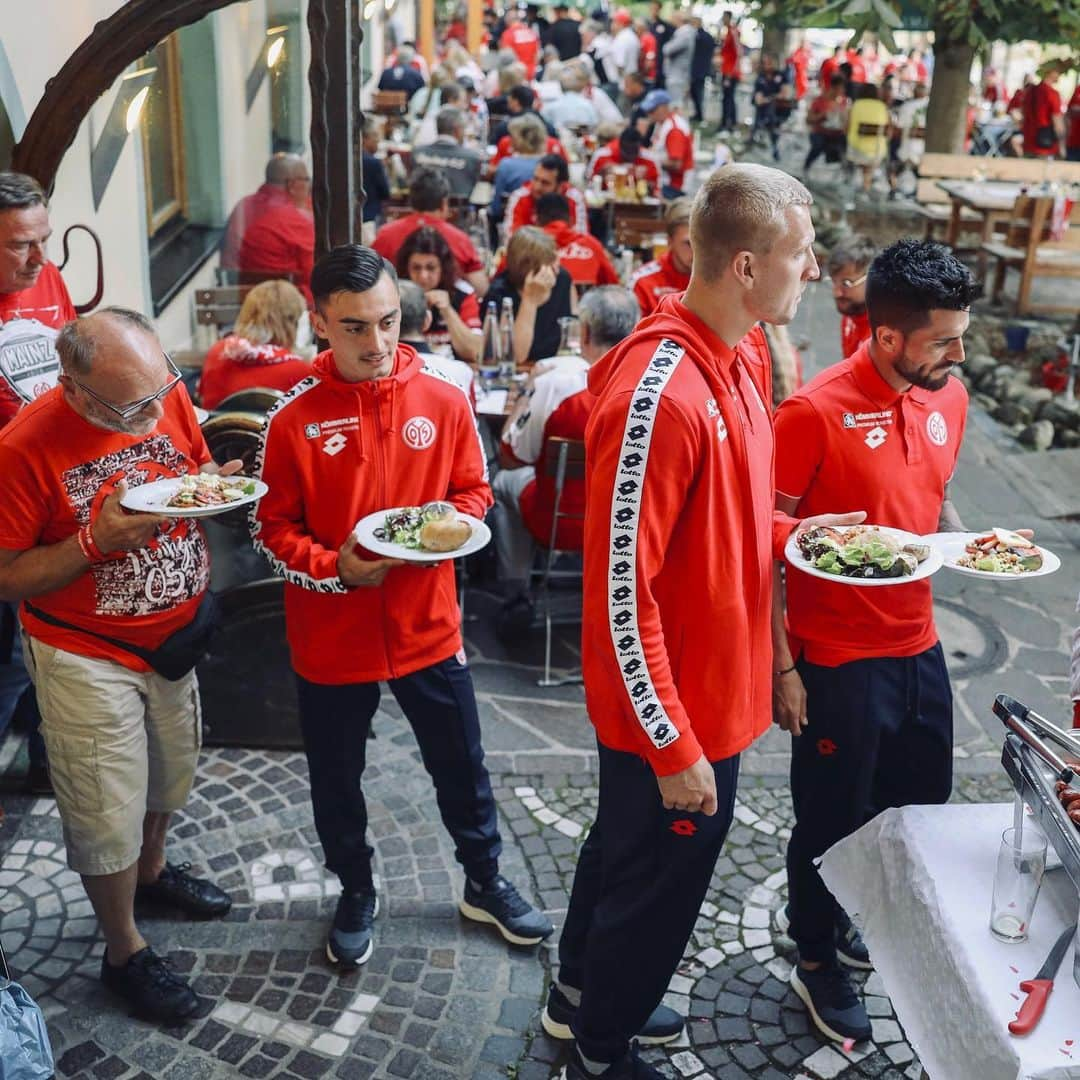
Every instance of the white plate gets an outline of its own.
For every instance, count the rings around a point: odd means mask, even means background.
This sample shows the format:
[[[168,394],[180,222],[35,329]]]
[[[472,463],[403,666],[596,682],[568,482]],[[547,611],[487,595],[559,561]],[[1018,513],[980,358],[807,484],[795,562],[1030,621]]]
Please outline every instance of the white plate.
[[[830,582],[861,587],[895,586],[908,584],[928,578],[944,565],[941,553],[932,544],[929,556],[920,564],[912,575],[895,578],[858,578],[832,574],[815,567],[803,557],[796,544],[796,531],[791,534],[784,550],[785,557],[789,564],[804,573]],[[929,544],[928,539],[902,530],[881,526],[869,526],[893,537],[903,544],[914,543]]]
[[[1034,545],[1043,557],[1043,566],[1038,570],[1015,574],[995,573],[957,565],[956,560],[963,555],[966,545],[974,539],[989,534],[989,529],[982,532],[941,533],[926,537],[926,541],[942,554],[945,567],[954,572],[978,578],[999,581],[1025,580],[1049,575],[1057,571],[1061,565],[1061,560],[1056,554],[1038,545]]]
[[[388,515],[398,512],[406,507],[396,507],[366,515],[355,527],[354,535],[359,545],[371,553],[388,558],[398,558],[408,562],[425,563],[441,562],[464,557],[484,548],[491,541],[491,531],[483,521],[458,511],[457,519],[466,522],[472,527],[472,535],[461,547],[449,552],[432,552],[408,548],[393,542],[376,539],[375,530],[382,528]]]
[[[199,518],[219,515],[255,502],[266,494],[269,489],[263,481],[251,478],[244,478],[255,483],[255,490],[253,494],[227,504],[189,508],[168,507],[167,503],[179,489],[183,478],[174,477],[130,488],[121,501],[122,506],[133,511],[157,513],[176,518]]]

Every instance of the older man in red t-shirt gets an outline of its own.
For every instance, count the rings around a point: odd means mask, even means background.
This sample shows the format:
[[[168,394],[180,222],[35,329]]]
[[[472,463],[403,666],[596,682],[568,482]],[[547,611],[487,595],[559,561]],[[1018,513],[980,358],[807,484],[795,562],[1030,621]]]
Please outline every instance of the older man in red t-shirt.
[[[57,330],[76,315],[68,293],[57,267],[47,259],[45,247],[51,232],[46,196],[35,179],[20,173],[4,172],[0,174],[0,428],[7,424],[24,405],[55,386],[59,366],[54,345]]]
[[[1062,148],[1065,134],[1062,100],[1056,86],[1061,74],[1059,69],[1051,69],[1046,72],[1041,82],[1031,87],[1022,102],[1023,145],[1025,156],[1046,159],[1063,156]]]
[[[145,317],[125,309],[109,308],[65,326],[55,341],[61,367],[58,386],[39,397],[0,432],[0,465],[5,497],[0,502],[0,597],[21,603],[24,656],[35,685],[69,866],[79,873],[106,940],[100,975],[106,986],[146,1016],[173,1025],[196,1011],[200,1000],[147,944],[133,921],[136,895],[203,916],[225,914],[231,901],[219,888],[166,861],[165,839],[170,813],[184,807],[194,775],[201,736],[194,664],[205,649],[212,617],[205,598],[210,574],[207,542],[197,522],[123,509],[127,492],[146,483],[200,471],[217,473],[180,376]],[[167,667],[159,649],[169,640],[173,664]]]

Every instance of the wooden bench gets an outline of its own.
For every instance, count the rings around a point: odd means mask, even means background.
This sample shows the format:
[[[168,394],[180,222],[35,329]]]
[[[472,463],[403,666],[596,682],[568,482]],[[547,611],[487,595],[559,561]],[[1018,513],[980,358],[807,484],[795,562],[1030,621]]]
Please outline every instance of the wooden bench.
[[[1062,183],[1080,183],[1080,162],[1047,162],[1031,159],[975,156],[959,154],[925,153],[918,168],[918,180],[915,198],[925,222],[925,239],[934,239],[937,230],[947,228],[952,217],[951,200],[938,186],[938,180],[970,180],[980,173],[983,179],[1037,184],[1047,180]],[[961,231],[979,231],[982,226],[982,216],[964,207],[960,213]]]
[[[252,284],[233,284],[195,289],[193,300],[194,310],[194,320],[197,327],[213,327],[215,340],[230,330],[234,325],[247,293],[255,286]]]
[[[1055,200],[1053,196],[1019,196],[1003,242],[995,241],[982,245],[982,251],[998,259],[991,298],[998,303],[1008,269],[1016,269],[1020,273],[1015,312],[1020,315],[1036,312],[1076,312],[1076,302],[1064,305],[1032,304],[1030,297],[1035,277],[1062,277],[1080,279],[1080,203],[1074,205],[1062,239],[1050,239],[1050,228]]]

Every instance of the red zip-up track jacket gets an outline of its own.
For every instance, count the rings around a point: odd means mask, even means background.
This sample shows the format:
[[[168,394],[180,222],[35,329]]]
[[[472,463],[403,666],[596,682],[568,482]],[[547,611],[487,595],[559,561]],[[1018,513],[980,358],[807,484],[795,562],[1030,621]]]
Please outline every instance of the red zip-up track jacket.
[[[743,751],[771,722],[772,654],[770,619],[773,564],[795,522],[773,511],[773,440],[764,364],[748,364],[675,297],[664,297],[658,310],[590,370],[589,389],[597,398],[586,432],[587,471],[583,611],[583,670],[588,712],[603,746],[643,756],[659,776],[686,769],[702,755],[714,762]]]
[[[425,367],[413,347],[399,343],[391,376],[354,384],[340,378],[329,350],[315,359],[312,376],[293,387],[267,415],[255,471],[270,487],[249,516],[254,543],[285,581],[286,630],[295,670],[308,681],[325,684],[346,684],[398,678],[448,658],[462,647],[453,565],[449,560],[433,568],[415,564],[392,568],[380,587],[347,588],[337,575],[337,552],[360,519],[379,510],[446,499],[463,512],[482,519],[492,500],[477,426],[466,395],[445,377]]]

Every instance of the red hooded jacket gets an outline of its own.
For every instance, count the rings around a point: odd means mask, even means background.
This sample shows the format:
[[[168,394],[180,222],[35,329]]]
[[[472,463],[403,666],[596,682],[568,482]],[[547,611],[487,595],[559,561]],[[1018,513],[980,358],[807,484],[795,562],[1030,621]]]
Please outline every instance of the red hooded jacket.
[[[743,751],[771,723],[772,655],[770,624],[773,560],[780,555],[793,521],[772,511],[773,442],[765,364],[747,364],[678,299],[665,296],[656,313],[640,322],[634,333],[590,369],[589,389],[597,398],[586,432],[587,473],[583,610],[583,669],[588,711],[602,745],[644,757],[658,775],[671,775],[692,765],[702,753],[714,762]]]
[[[255,472],[271,489],[250,515],[253,540],[285,581],[286,628],[295,670],[308,681],[325,684],[346,684],[398,678],[448,658],[462,647],[453,563],[447,560],[433,569],[413,563],[391,569],[380,587],[348,589],[337,575],[337,551],[361,518],[383,509],[445,499],[467,514],[482,518],[492,502],[478,430],[467,396],[446,378],[425,367],[413,347],[399,343],[392,375],[354,384],[339,378],[330,350],[317,356],[312,376],[295,385],[268,413]]]

